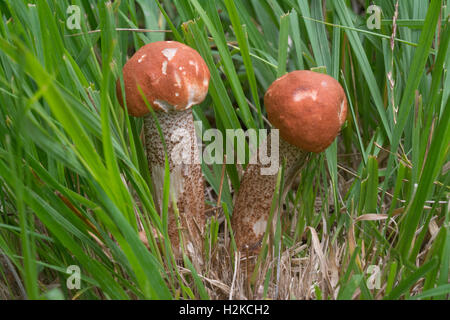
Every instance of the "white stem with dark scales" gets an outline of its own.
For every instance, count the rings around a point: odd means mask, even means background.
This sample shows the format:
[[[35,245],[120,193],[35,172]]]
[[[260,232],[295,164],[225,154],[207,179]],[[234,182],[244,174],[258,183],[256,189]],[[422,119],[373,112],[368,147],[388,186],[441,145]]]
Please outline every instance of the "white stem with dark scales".
[[[204,206],[204,182],[201,169],[199,150],[197,144],[193,119],[192,109],[180,111],[155,112],[163,134],[167,149],[168,160],[170,168],[170,190],[168,230],[174,253],[176,258],[181,258],[179,235],[171,199],[175,199],[179,214],[183,237],[184,248],[191,257],[201,258],[203,243],[202,236],[205,223]],[[164,147],[152,114],[148,114],[144,119],[145,141],[148,161],[152,178],[155,203],[161,214],[162,208],[165,161]]]
[[[257,255],[261,247],[269,216],[273,197],[275,191],[278,172],[271,175],[262,175],[260,170],[266,166],[259,163],[248,165],[241,181],[240,187],[236,198],[232,218],[232,227],[235,237],[237,248],[243,255]],[[288,189],[298,172],[306,162],[310,153],[303,151],[280,139],[279,149],[280,165],[285,161],[284,188],[282,199],[284,199]],[[267,147],[270,152],[270,143]]]

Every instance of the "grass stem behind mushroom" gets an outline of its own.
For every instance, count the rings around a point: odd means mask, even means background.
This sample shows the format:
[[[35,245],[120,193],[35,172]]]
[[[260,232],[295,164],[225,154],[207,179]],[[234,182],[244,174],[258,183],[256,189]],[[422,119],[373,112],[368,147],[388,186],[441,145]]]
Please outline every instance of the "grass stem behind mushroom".
[[[180,217],[185,246],[191,257],[200,257],[202,253],[202,235],[205,223],[204,206],[204,182],[201,169],[199,149],[197,143],[191,107],[202,102],[206,96],[209,84],[210,74],[206,64],[198,53],[193,49],[181,43],[173,41],[159,41],[143,46],[128,60],[123,69],[123,74],[127,108],[130,115],[144,118],[145,146],[153,184],[153,191],[157,208],[162,214],[164,182],[165,158],[165,150],[155,120],[142,97],[141,91],[154,110],[164,138],[170,170],[169,229],[169,235],[175,256],[181,258],[178,229],[176,225],[171,199],[175,198]],[[119,101],[123,102],[120,82],[117,81],[116,89]]]
[[[306,162],[310,153],[318,153],[324,150],[333,142],[346,118],[347,102],[344,91],[338,82],[333,78],[327,75],[305,70],[291,72],[274,81],[266,92],[264,99],[269,121],[280,131],[279,156],[281,165],[284,160],[286,164],[284,178],[285,182],[284,191],[282,195],[282,200],[297,173]],[[237,247],[243,254],[258,255],[267,224],[276,183],[277,174],[265,175],[261,174],[261,169],[265,166],[258,164],[249,164],[242,179],[240,188],[237,195],[231,220]]]

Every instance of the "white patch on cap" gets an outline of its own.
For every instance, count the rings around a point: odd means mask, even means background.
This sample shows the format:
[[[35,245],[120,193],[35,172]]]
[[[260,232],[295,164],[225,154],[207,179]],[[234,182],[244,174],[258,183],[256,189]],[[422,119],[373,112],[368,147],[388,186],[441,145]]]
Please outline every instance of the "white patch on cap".
[[[181,72],[184,68],[180,66],[179,69]]]
[[[201,93],[205,91],[201,90],[197,85],[193,84],[188,84],[188,100],[185,109],[189,109],[190,107],[199,103],[204,100],[206,93],[206,92],[203,94]]]
[[[185,109],[187,109],[194,105],[196,105],[200,103],[205,99],[207,92],[204,87],[198,85],[193,83],[189,83],[187,84],[188,94],[188,101],[186,105]]]
[[[195,66],[196,74],[197,76],[199,72],[199,67],[197,62],[195,62],[192,60],[190,60],[189,63],[190,65]]]
[[[164,61],[162,65],[162,74],[167,75],[167,69],[168,61]]]
[[[323,87],[327,87],[327,82],[326,81],[322,81],[321,84]]]
[[[185,108],[186,109],[190,108],[195,102],[194,100],[196,92],[196,88],[193,85],[189,84],[188,87],[188,101]]]
[[[167,48],[163,50],[162,49],[162,54],[169,60],[167,61],[171,61],[175,55],[177,51],[177,48]]]
[[[176,91],[175,96],[178,97],[179,95],[178,91],[177,93]]]
[[[138,60],[138,64],[139,62],[140,64],[147,55],[146,54],[142,55]]]
[[[317,90],[307,91],[303,91],[299,90],[294,96],[294,101],[297,102],[298,102],[308,97],[309,97],[314,101],[316,101],[318,92]]]
[[[175,86],[181,88],[181,79],[178,74],[179,73],[175,72],[175,79],[176,83]]]
[[[206,86],[208,86],[209,82],[207,78],[206,77],[203,81],[203,85]]]

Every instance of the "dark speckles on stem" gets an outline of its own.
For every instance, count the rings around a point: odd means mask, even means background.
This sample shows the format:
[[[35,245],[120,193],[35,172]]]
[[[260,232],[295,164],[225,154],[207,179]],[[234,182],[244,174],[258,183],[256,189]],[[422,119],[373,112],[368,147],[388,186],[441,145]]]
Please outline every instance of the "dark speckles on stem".
[[[232,228],[235,235],[235,239],[238,249],[245,255],[247,251],[251,255],[255,255],[259,252],[269,216],[276,185],[277,173],[270,175],[261,175],[261,168],[265,167],[259,163],[253,164],[249,164],[242,179],[240,188],[237,195],[232,217]],[[285,181],[286,181],[285,188],[290,184],[303,163],[308,153],[304,152],[284,141],[280,139],[280,166],[284,158],[286,162]],[[270,143],[267,148],[270,153]]]
[[[157,117],[166,143],[169,163],[169,168],[171,173],[170,182],[170,192],[175,196],[184,238],[186,247],[189,243],[189,239],[194,242],[190,246],[197,256],[201,256],[202,240],[202,233],[198,231],[205,225],[204,204],[204,188],[201,167],[197,160],[199,159],[199,151],[197,146],[194,126],[191,108],[190,110],[171,112],[156,112]],[[149,115],[144,118],[145,124],[145,139],[148,161],[150,165],[157,207],[161,212],[162,204],[161,205],[162,197],[165,157],[164,148],[152,115]],[[172,156],[176,153],[176,149],[179,140],[173,138],[172,134],[179,128],[183,128],[189,136],[184,138],[189,140],[191,145],[188,164],[178,164],[173,161]],[[169,206],[169,234],[176,256],[180,258],[179,245],[179,237],[171,200]]]

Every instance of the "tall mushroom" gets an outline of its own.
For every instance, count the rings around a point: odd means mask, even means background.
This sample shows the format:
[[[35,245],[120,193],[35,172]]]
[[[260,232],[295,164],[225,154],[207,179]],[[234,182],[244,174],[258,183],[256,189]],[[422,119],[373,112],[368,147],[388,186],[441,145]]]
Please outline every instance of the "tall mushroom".
[[[346,118],[347,106],[347,100],[343,89],[335,79],[327,75],[306,70],[291,72],[274,81],[265,94],[264,99],[269,121],[278,129],[281,137],[279,147],[280,165],[285,161],[285,190],[287,190],[295,175],[305,162],[310,152],[317,153],[322,152],[333,142]],[[238,249],[244,254],[257,254],[261,246],[261,241],[265,232],[275,189],[277,174],[267,175],[261,174],[262,163],[249,164],[244,174],[236,199],[232,217],[232,227]],[[269,150],[273,152],[278,150]]]
[[[175,256],[180,259],[179,236],[172,204],[173,196],[176,201],[187,251],[192,255],[201,256],[202,240],[202,234],[205,223],[204,208],[204,181],[202,175],[199,152],[197,144],[191,107],[202,102],[205,98],[208,91],[210,72],[205,62],[197,51],[181,43],[173,41],[159,41],[142,46],[127,62],[123,68],[123,75],[126,106],[130,115],[144,118],[145,145],[152,178],[155,203],[161,213],[162,208],[165,156],[164,147],[155,122],[138,88],[139,87],[154,111],[158,120],[164,137],[170,169],[170,191],[171,197],[169,203],[169,235]],[[122,91],[119,78],[116,84],[116,90],[118,99],[123,107]]]

